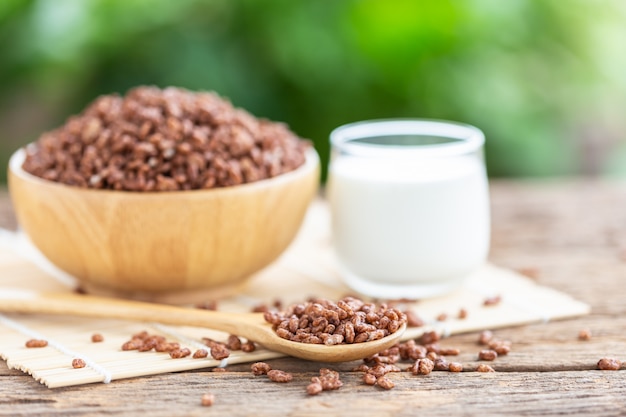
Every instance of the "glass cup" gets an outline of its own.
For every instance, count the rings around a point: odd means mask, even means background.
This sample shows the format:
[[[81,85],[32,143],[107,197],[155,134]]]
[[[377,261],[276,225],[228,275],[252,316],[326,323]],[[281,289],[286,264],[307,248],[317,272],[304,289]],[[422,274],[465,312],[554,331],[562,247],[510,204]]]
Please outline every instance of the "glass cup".
[[[442,121],[411,119],[365,121],[341,126],[330,133],[331,155],[327,193],[331,205],[333,239],[340,272],[347,285],[359,293],[379,298],[425,298],[449,292],[461,284],[467,276],[484,264],[489,250],[490,222],[488,183],[483,155],[484,135],[479,129],[468,125]]]

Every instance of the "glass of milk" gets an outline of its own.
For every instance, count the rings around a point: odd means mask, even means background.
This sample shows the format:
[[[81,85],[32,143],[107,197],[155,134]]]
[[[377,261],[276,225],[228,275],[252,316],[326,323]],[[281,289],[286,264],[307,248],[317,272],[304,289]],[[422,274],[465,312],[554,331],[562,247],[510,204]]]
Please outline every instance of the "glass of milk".
[[[331,132],[330,139],[332,148],[327,191],[331,207],[334,245],[341,274],[347,284],[359,293],[380,298],[425,298],[449,292],[461,284],[463,280],[485,262],[489,248],[490,232],[490,216],[487,178],[483,155],[484,134],[478,129],[468,125],[442,121],[411,119],[392,119],[359,122],[342,126]]]

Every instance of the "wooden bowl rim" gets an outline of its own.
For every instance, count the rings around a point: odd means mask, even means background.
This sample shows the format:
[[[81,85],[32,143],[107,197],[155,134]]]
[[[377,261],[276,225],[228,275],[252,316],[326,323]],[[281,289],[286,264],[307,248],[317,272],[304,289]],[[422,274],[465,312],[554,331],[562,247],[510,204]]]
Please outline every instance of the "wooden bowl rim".
[[[78,187],[44,179],[31,174],[25,171],[22,166],[26,156],[25,148],[23,147],[14,152],[9,161],[9,172],[25,181],[41,185],[79,193],[122,196],[133,198],[133,196],[168,198],[175,198],[183,195],[187,196],[194,195],[215,195],[267,189],[282,184],[291,182],[307,176],[318,169],[320,162],[319,156],[313,147],[309,147],[305,153],[305,163],[299,167],[292,171],[287,172],[274,177],[248,183],[232,186],[208,189],[204,189],[173,191],[132,191],[101,189],[93,189]]]

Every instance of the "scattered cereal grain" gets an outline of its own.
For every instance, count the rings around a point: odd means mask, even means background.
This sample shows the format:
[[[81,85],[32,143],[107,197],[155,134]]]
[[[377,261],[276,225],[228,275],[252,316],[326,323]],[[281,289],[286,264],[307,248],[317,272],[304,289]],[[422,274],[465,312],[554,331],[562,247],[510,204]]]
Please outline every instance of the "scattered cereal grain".
[[[316,395],[322,392],[323,388],[321,384],[312,382],[307,386],[306,391],[308,395]]]
[[[251,365],[251,370],[254,375],[258,376],[262,375],[266,375],[271,369],[270,365],[264,362],[256,362]]]
[[[85,361],[83,359],[79,358],[76,358],[72,360],[72,367],[76,369],[80,368],[84,368],[86,365]]]
[[[449,365],[448,361],[444,358],[437,358],[434,362],[434,370],[437,371],[449,371]]]
[[[230,356],[230,352],[226,346],[220,343],[217,343],[210,347],[210,353],[213,358],[217,360],[221,360],[229,357]]]
[[[376,376],[370,373],[367,373],[363,375],[363,380],[364,384],[369,385],[375,385],[377,380]]]
[[[247,341],[241,345],[241,351],[243,351],[245,353],[250,353],[255,351],[256,349],[256,345],[255,343],[251,341]]]
[[[241,350],[242,344],[242,343],[238,336],[230,334],[228,338],[226,344],[226,346],[230,351],[234,351]]]
[[[194,359],[198,359],[207,358],[208,356],[208,351],[205,349],[199,349],[194,352],[193,357]]]
[[[489,365],[482,363],[478,365],[476,369],[477,372],[495,372],[495,370]]]
[[[456,348],[440,348],[438,353],[443,356],[456,356],[460,354],[460,349]]]
[[[216,311],[218,307],[218,305],[217,301],[213,300],[209,300],[209,301],[200,302],[195,305],[195,308],[200,309],[212,311]]]
[[[497,296],[488,297],[483,301],[483,305],[486,306],[493,306],[498,305],[501,301],[502,299],[500,295],[495,295]]]
[[[410,310],[405,310],[404,313],[406,315],[407,319],[407,327],[420,327],[424,325],[424,321],[412,310],[408,309]]]
[[[598,370],[619,370],[621,367],[622,363],[620,360],[613,358],[603,358],[598,361],[597,366]]]
[[[497,340],[493,341],[492,340],[489,344],[490,349],[494,350],[499,356],[503,356],[508,354],[510,352],[511,348],[511,342],[507,341]]]
[[[183,349],[176,349],[170,352],[169,353],[171,358],[176,359],[178,359],[186,357],[191,355],[191,353],[190,349],[186,348],[181,348]]]
[[[479,337],[478,342],[481,345],[488,345],[491,340],[492,340],[494,336],[492,332],[489,330],[485,330],[480,333]]]
[[[376,384],[377,385],[386,390],[389,390],[395,387],[395,385],[392,380],[385,376],[382,376],[377,379]]]
[[[457,362],[450,362],[448,366],[448,370],[451,372],[456,372],[454,373],[461,372],[462,372],[463,368],[462,364]]]
[[[203,394],[201,398],[201,405],[207,407],[211,406],[213,405],[215,401],[215,397],[214,394],[206,393],[207,394]]]
[[[48,342],[46,340],[38,339],[31,339],[27,341],[26,340],[25,346],[28,348],[40,348],[48,346]]]
[[[440,339],[440,335],[435,331],[431,331],[425,333],[420,336],[419,341],[420,344],[425,345],[430,344],[436,342]]]
[[[431,359],[425,358],[423,359],[418,359],[415,364],[413,373],[416,375],[427,375],[431,373],[434,369],[435,365],[433,361]]]
[[[498,356],[498,354],[496,351],[489,349],[484,349],[486,350],[481,350],[478,355],[478,359],[480,360],[491,361],[495,360]]]
[[[267,375],[270,380],[274,382],[283,383],[291,382],[293,378],[293,375],[289,373],[283,371],[277,370],[271,370],[267,372]]]

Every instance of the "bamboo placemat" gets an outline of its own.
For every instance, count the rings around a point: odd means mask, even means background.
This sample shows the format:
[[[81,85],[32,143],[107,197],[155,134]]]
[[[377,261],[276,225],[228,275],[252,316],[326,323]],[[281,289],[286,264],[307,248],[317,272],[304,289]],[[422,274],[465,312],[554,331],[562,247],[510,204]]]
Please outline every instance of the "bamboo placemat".
[[[282,356],[261,348],[251,353],[233,352],[229,358],[221,362],[211,359],[171,359],[167,353],[122,351],[120,346],[134,334],[143,330],[177,341],[192,351],[204,346],[201,342],[202,336],[224,341],[229,335],[206,329],[112,320],[100,320],[61,316],[0,314],[0,355],[10,367],[29,373],[37,380],[51,388],[109,381],[124,378],[258,361]],[[426,322],[425,326],[407,329],[404,339],[419,337],[423,332],[433,330],[445,335],[573,317],[589,313],[589,306],[553,289],[537,285],[533,281],[514,272],[491,265],[486,266],[468,278],[463,287],[446,296],[415,302],[406,302],[400,307],[413,310]],[[328,209],[322,201],[312,204],[301,231],[292,245],[279,260],[236,289],[161,295],[132,294],[135,298],[173,304],[191,304],[218,298],[218,310],[247,312],[258,304],[271,304],[279,298],[285,305],[314,296],[336,299],[353,292],[343,285],[335,269],[331,250]],[[76,285],[74,280],[55,269],[41,257],[21,234],[0,230],[0,290],[5,291],[9,288],[18,296],[20,289],[61,292],[75,291]],[[28,349],[23,345],[29,338],[41,338],[50,342],[46,348]],[[501,302],[488,308],[482,304],[490,296],[501,296]],[[73,358],[83,358],[87,364],[86,368],[74,369],[71,364]],[[91,343],[92,333],[102,333],[105,342]],[[458,319],[458,312],[463,308],[468,312],[465,319]],[[442,313],[450,317],[442,322],[436,319]]]

